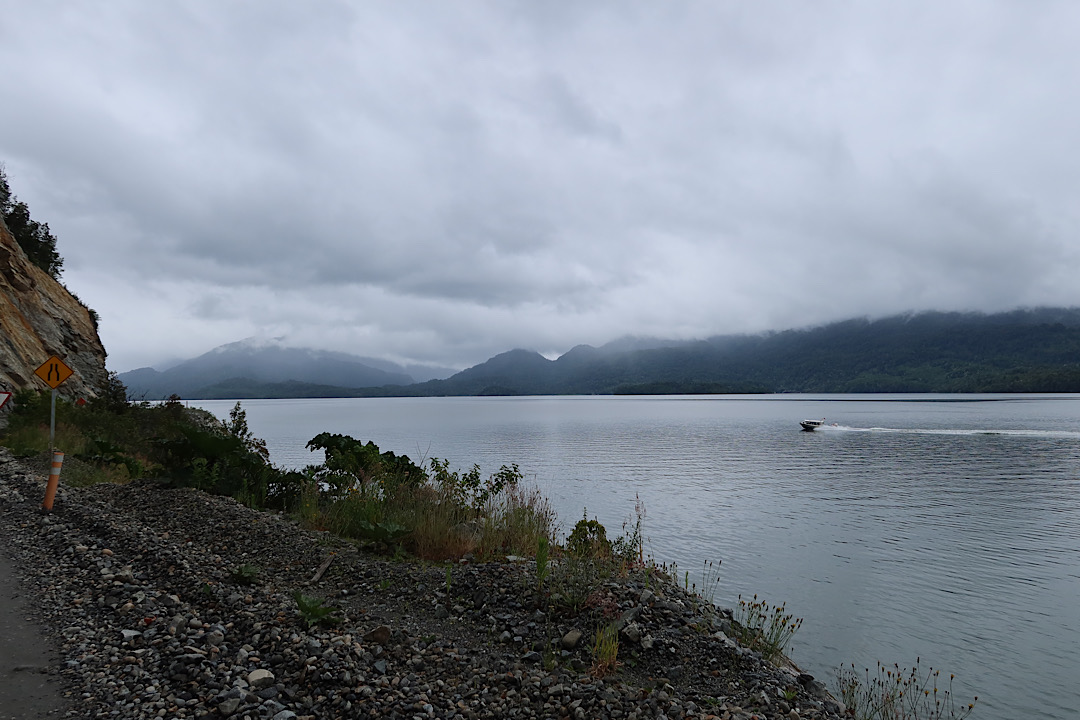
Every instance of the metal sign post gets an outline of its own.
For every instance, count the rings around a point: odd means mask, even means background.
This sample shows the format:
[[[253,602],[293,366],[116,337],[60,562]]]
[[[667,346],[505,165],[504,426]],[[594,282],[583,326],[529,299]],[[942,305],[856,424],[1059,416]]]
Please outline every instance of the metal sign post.
[[[43,508],[47,512],[51,512],[58,485],[60,470],[63,459],[63,454],[55,451],[55,426],[57,387],[65,381],[73,374],[73,370],[57,357],[53,356],[35,370],[35,374],[52,388],[51,397],[50,430],[50,453],[53,457],[52,469],[49,476]]]
[[[51,395],[50,430],[49,447],[50,454],[55,451],[55,428],[56,406],[57,390],[52,388]]]

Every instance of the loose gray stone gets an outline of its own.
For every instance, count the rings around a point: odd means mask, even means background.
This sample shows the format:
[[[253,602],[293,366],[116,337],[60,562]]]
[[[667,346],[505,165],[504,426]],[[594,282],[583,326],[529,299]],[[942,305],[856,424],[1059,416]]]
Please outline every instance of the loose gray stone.
[[[270,686],[275,682],[275,678],[274,674],[267,670],[263,669],[256,669],[247,675],[247,681],[250,686],[257,690]]]
[[[227,717],[236,712],[241,703],[241,698],[227,698],[218,704],[217,708],[221,715]]]

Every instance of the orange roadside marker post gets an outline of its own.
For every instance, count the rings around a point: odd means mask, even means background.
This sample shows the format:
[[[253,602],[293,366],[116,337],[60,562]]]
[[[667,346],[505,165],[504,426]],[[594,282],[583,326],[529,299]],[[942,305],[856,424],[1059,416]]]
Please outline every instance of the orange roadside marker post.
[[[64,453],[56,451],[54,446],[57,387],[69,378],[75,372],[60,359],[53,355],[35,370],[35,374],[52,388],[51,401],[50,432],[50,452],[54,454],[42,509],[46,512],[51,512],[58,486],[60,471],[63,461]]]
[[[52,512],[55,497],[58,487],[59,478],[64,456],[64,452],[54,452],[45,496],[42,508],[46,512]]]

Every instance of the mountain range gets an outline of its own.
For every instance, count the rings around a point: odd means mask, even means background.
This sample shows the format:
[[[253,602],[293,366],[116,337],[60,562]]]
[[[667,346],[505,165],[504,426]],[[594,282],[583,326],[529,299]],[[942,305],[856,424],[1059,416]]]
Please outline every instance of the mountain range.
[[[180,362],[162,371],[147,367],[119,374],[119,378],[127,387],[131,398],[157,400],[175,394],[185,398],[280,397],[334,397],[358,388],[411,385],[417,382],[447,377],[454,373],[454,369],[416,365],[401,365],[383,360],[330,351],[286,347],[275,341],[244,340],[220,346],[198,357]]]
[[[414,378],[405,372],[371,366],[378,361],[343,354],[232,343],[161,373],[146,368],[119,375],[133,397],[156,399],[174,393],[187,398],[315,397],[485,395],[737,393],[792,392],[833,393],[899,392],[1080,392],[1080,308],[1041,308],[994,314],[926,312],[879,319],[854,319],[813,328],[749,335],[720,336],[694,341],[623,338],[599,347],[578,345],[553,361],[529,350],[514,349],[448,377]]]

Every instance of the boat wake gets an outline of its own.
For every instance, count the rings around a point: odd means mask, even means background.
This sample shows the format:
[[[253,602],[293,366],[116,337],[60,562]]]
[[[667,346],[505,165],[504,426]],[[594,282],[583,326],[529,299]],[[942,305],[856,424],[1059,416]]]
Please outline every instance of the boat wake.
[[[994,436],[1009,436],[1039,438],[1080,439],[1080,431],[1009,429],[970,429],[948,428],[901,428],[871,427],[865,428],[841,425],[827,425],[818,428],[818,431],[895,434],[969,436],[989,435]]]

